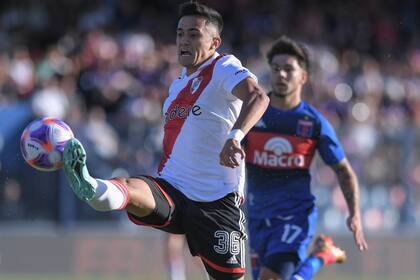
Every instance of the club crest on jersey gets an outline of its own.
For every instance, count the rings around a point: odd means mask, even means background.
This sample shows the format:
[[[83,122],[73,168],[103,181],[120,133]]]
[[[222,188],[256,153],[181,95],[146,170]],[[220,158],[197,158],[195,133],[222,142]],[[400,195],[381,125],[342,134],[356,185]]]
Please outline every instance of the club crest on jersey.
[[[297,125],[297,129],[296,133],[298,136],[307,137],[311,137],[313,132],[313,123],[312,121],[304,120],[299,120]]]
[[[199,77],[197,77],[193,79],[190,89],[191,94],[194,94],[196,92],[200,85],[203,79],[203,77],[201,76]]]

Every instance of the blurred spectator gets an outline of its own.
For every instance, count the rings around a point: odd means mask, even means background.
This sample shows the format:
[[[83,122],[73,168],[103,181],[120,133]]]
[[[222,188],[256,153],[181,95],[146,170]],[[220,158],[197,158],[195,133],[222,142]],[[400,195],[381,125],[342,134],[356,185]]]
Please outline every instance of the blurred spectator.
[[[1,212],[0,210],[1,219],[7,221],[23,220],[25,217],[24,201],[22,201],[21,196],[21,187],[18,181],[14,179],[10,178],[11,179],[6,179],[3,189],[3,198],[1,204]]]

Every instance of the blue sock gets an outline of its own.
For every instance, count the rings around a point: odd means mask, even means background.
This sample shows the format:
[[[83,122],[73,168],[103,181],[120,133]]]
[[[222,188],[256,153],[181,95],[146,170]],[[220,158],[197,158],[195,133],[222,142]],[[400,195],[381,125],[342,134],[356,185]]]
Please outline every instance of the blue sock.
[[[320,270],[323,265],[323,261],[319,258],[314,256],[309,256],[299,267],[296,271],[294,275],[292,276],[291,280],[308,280],[312,279],[315,274]]]

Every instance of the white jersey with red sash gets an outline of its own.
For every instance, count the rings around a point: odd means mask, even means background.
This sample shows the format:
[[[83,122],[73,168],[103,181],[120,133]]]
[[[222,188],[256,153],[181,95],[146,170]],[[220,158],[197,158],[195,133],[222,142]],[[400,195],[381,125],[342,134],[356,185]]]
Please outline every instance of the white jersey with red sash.
[[[256,78],[249,70],[243,67],[238,59],[232,55],[220,55],[216,53],[195,72],[187,76],[184,68],[181,76],[171,84],[169,91],[169,95],[164,103],[163,110],[165,117],[163,148],[163,155],[158,172],[160,177],[166,180],[192,200],[199,201],[213,201],[223,197],[228,193],[235,192],[243,194],[244,182],[244,162],[237,168],[233,169],[222,166],[219,162],[219,155],[230,131],[237,119],[243,102],[233,95],[232,91],[239,82],[248,77]]]

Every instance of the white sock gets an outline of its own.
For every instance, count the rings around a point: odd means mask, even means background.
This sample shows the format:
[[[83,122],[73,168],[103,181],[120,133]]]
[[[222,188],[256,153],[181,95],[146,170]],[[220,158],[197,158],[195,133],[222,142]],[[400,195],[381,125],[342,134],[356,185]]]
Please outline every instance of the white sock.
[[[186,279],[185,266],[184,260],[182,256],[177,256],[177,257],[170,260],[169,268],[170,270],[170,279],[173,280],[184,280]]]
[[[104,211],[119,210],[124,209],[127,204],[129,199],[129,195],[128,191],[126,187],[116,180],[108,180],[94,179],[97,184],[95,188],[96,193],[95,197],[88,202],[89,205],[96,210],[100,211]]]

